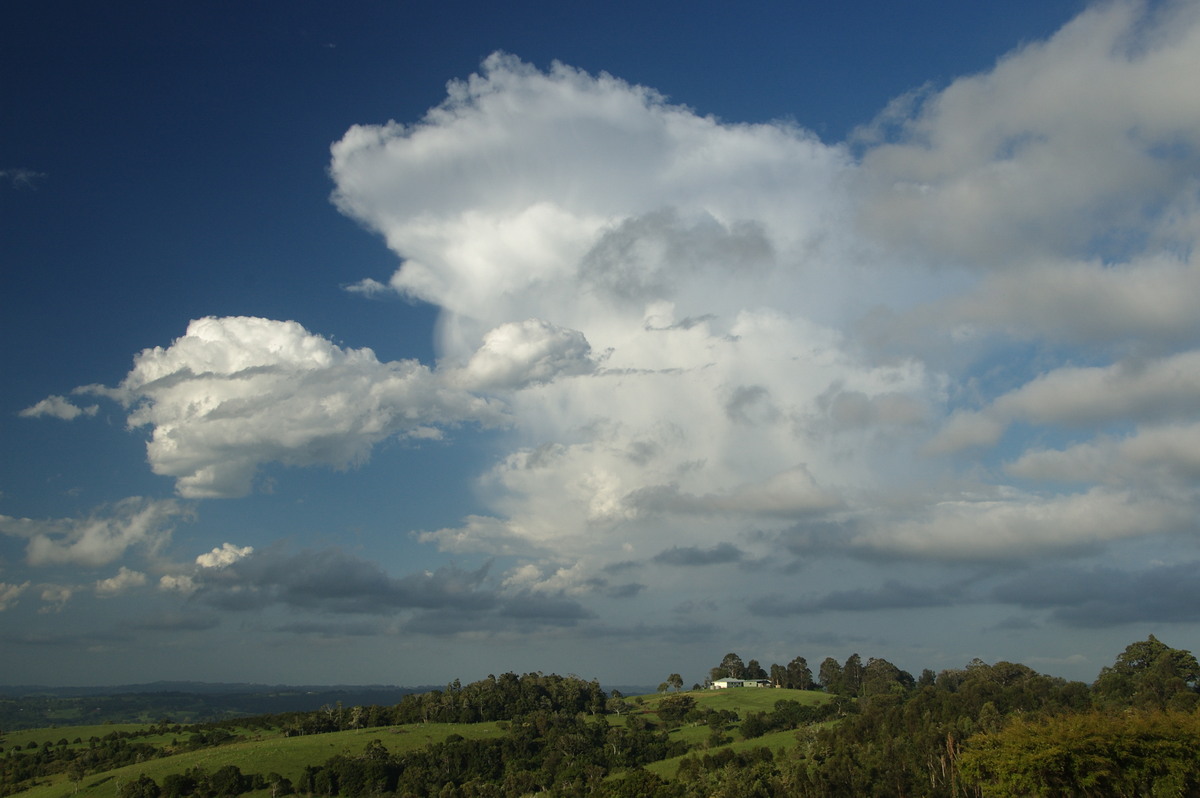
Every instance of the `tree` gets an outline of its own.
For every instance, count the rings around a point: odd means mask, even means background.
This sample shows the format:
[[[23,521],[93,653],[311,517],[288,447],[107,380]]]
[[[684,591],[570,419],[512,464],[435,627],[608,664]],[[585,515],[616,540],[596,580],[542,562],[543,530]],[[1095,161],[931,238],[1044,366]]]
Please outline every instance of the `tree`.
[[[232,798],[248,790],[248,780],[236,765],[229,764],[221,767],[210,776],[210,784],[215,795],[219,797]]]
[[[756,659],[752,659],[746,664],[743,678],[750,679],[767,679],[767,672],[764,670]]]
[[[822,686],[826,692],[837,694],[842,692],[843,672],[841,664],[832,657],[826,657],[822,662],[819,671],[819,679]]]
[[[813,676],[805,658],[801,656],[798,656],[788,663],[786,670],[786,686],[793,689],[810,690],[813,686]]]
[[[156,782],[142,773],[137,779],[121,784],[117,792],[119,798],[159,798],[160,790]]]
[[[863,680],[864,668],[858,653],[853,653],[847,660],[842,669],[843,679],[843,694],[850,696],[856,696],[860,694]]]
[[[691,695],[675,694],[662,699],[658,704],[657,713],[660,718],[668,723],[679,722],[696,706],[696,701]]]
[[[725,655],[720,664],[720,665],[710,671],[713,681],[726,677],[738,679],[743,678],[746,667],[741,658],[736,653],[730,652]]]
[[[1113,705],[1132,705],[1137,707],[1163,709],[1170,707],[1185,709],[1195,706],[1200,698],[1197,694],[1197,684],[1200,680],[1200,665],[1190,651],[1169,648],[1150,634],[1147,640],[1130,644],[1117,658],[1113,666],[1103,668],[1094,686],[1094,690],[1103,701]]]
[[[865,696],[881,695],[896,692],[902,693],[912,688],[915,684],[913,677],[885,659],[879,658],[871,658],[863,670],[861,694]]]
[[[669,686],[677,691],[682,690],[684,683],[680,674],[676,673],[672,673],[667,678],[666,682]]]
[[[984,788],[983,795],[1195,795],[1200,788],[1200,763],[1195,754],[1200,745],[1200,716],[1190,713],[1152,711],[1136,713],[1091,712],[1052,716],[1031,720],[1017,718],[991,733],[977,734],[966,741],[961,762],[962,772],[967,782]]]

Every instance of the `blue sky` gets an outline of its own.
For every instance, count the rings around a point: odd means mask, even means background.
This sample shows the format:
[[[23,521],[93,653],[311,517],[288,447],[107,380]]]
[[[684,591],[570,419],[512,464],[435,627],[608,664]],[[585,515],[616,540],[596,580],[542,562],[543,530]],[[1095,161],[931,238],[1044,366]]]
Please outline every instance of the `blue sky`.
[[[1006,659],[1088,681],[1129,642],[1153,633],[1177,647],[1196,648],[1200,369],[1200,112],[1187,79],[1200,65],[1200,13],[1194,3],[1062,3],[632,4],[331,4],[262,2],[195,6],[24,4],[0,33],[0,302],[5,390],[0,395],[0,683],[103,684],[161,679],[295,683],[435,683],[516,669],[574,673],[612,683],[656,683],[672,671],[696,682],[729,650],[764,663],[879,655],[911,671]]]

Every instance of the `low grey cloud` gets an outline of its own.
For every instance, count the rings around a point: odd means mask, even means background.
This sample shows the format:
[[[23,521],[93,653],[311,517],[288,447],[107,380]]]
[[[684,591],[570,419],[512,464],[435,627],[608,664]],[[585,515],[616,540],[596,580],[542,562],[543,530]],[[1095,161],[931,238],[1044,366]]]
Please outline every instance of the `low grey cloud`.
[[[632,582],[618,585],[606,586],[600,591],[607,597],[618,599],[632,598],[642,593],[648,586],[641,583]]]
[[[220,626],[220,617],[210,613],[162,613],[144,617],[130,622],[129,629],[162,632],[191,632],[206,631]]]
[[[761,597],[750,602],[748,608],[753,614],[768,617],[782,617],[826,611],[875,612],[896,609],[907,609],[949,606],[964,600],[970,600],[962,583],[937,585],[905,583],[897,580],[886,580],[882,586],[875,588],[860,588],[833,592],[801,599],[793,599],[779,595]]]
[[[579,602],[562,597],[549,596],[539,593],[526,592],[503,599],[498,609],[498,615],[509,618],[525,620],[533,620],[552,625],[573,625],[581,620],[594,617],[594,613],[584,608]]]
[[[651,559],[654,563],[678,566],[704,566],[740,562],[745,554],[733,544],[725,542],[707,549],[694,546],[672,547],[657,554]]]
[[[631,493],[624,498],[625,504],[641,512],[664,514],[686,513],[707,515],[714,513],[781,518],[816,516],[843,506],[843,500],[838,494],[819,485],[806,466],[800,465],[771,475],[760,482],[736,485],[718,492],[698,495],[685,492],[676,484],[648,486]]]
[[[228,610],[253,610],[276,604],[331,613],[391,614],[402,610],[443,609],[478,611],[489,609],[497,604],[497,596],[483,585],[489,566],[485,565],[474,571],[465,571],[455,566],[445,566],[431,572],[420,572],[397,578],[387,574],[377,563],[351,556],[338,549],[306,550],[291,555],[276,547],[249,554],[223,567],[199,570],[192,578],[196,584],[195,599],[211,606]]]
[[[387,627],[380,623],[367,620],[360,620],[352,621],[340,620],[335,622],[314,620],[282,624],[275,627],[276,631],[305,636],[329,639],[336,639],[348,637],[372,637],[387,633]]]
[[[1043,568],[1024,574],[996,587],[992,595],[996,600],[1032,610],[1048,611],[1050,619],[1066,626],[1077,628],[1099,628],[1150,622],[1175,623],[1200,621],[1200,604],[1195,600],[1200,593],[1200,561],[1168,565],[1159,565],[1139,571],[1124,571],[1111,568]]]

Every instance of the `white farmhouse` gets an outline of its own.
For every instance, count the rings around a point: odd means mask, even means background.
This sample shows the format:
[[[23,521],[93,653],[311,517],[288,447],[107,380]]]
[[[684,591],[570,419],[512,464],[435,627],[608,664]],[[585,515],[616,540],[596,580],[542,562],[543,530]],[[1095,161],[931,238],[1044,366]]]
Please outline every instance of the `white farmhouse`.
[[[745,679],[723,678],[712,682],[711,689],[725,689],[741,687],[772,687],[771,683],[769,679]]]

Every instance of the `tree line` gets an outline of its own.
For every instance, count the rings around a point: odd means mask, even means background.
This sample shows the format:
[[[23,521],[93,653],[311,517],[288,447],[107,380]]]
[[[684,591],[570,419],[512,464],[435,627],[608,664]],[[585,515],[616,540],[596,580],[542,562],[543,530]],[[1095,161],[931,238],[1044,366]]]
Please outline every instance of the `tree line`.
[[[730,652],[709,671],[708,685],[725,678],[748,680],[767,679],[774,687],[803,690],[821,690],[838,696],[855,697],[911,689],[917,684],[912,675],[882,658],[871,658],[864,664],[858,653],[852,653],[843,664],[828,656],[821,662],[816,679],[807,661],[803,656],[797,656],[785,665],[771,664],[769,671],[763,668],[755,658],[745,662],[736,652]],[[679,688],[683,685],[677,673],[672,675],[660,687],[660,692],[672,686]],[[927,677],[933,677],[933,671],[927,671]],[[693,689],[699,689],[702,685],[696,684]]]

